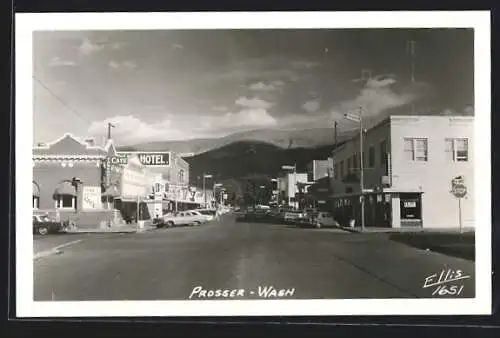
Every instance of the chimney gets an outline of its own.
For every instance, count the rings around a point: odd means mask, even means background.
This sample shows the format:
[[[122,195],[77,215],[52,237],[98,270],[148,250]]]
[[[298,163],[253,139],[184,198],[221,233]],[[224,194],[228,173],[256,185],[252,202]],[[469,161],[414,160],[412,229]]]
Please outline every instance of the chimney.
[[[95,146],[95,139],[93,138],[87,138],[86,140],[85,138],[85,143],[89,146]]]

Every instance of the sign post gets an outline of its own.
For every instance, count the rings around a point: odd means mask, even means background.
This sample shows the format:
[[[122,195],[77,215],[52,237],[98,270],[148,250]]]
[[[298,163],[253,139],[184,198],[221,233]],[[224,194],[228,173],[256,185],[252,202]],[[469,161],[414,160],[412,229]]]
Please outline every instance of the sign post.
[[[451,193],[456,197],[458,201],[459,223],[459,230],[461,234],[463,230],[462,221],[462,214],[461,201],[467,194],[467,188],[465,184],[463,176],[458,176],[452,179],[452,188]]]

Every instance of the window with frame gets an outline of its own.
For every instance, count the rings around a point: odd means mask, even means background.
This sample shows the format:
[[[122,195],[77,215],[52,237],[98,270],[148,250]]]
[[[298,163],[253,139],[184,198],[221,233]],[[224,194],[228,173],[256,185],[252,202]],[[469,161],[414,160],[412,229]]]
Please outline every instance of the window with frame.
[[[446,145],[445,152],[446,150],[447,157],[450,161],[459,162],[468,162],[468,138],[445,138]]]
[[[38,209],[39,207],[39,198],[38,196],[34,196],[33,194],[33,201],[32,199],[33,203],[33,209]]]
[[[368,156],[368,167],[372,168],[375,167],[375,147],[371,146],[369,147]]]
[[[352,164],[352,157],[349,157],[347,161],[347,173],[350,173],[352,170],[353,165]]]
[[[339,167],[339,177],[341,180],[344,176],[344,161],[341,161]]]
[[[76,203],[76,197],[75,197],[71,195],[58,195],[56,201],[56,208],[73,208],[74,210]]]
[[[352,157],[352,162],[353,168],[352,166],[352,171],[356,171],[359,167],[358,166],[358,154],[355,153]]]
[[[387,142],[386,140],[382,140],[380,144],[380,162],[382,167],[387,167]]]
[[[428,143],[426,138],[404,138],[404,151],[406,160],[410,161],[421,162],[426,162],[428,159]]]

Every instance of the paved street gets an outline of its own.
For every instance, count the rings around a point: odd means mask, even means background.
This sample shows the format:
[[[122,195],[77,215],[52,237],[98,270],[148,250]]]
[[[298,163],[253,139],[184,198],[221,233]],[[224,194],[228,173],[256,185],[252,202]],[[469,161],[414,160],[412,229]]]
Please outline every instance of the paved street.
[[[447,285],[463,286],[460,297],[474,297],[474,262],[418,249],[389,240],[387,234],[355,234],[333,229],[297,229],[286,225],[236,222],[234,215],[226,215],[222,220],[198,227],[159,229],[137,234],[108,234],[80,236],[82,241],[64,248],[62,254],[45,257],[34,261],[34,296],[36,301],[47,300],[172,300],[199,299],[236,299],[275,298],[280,292],[263,294],[272,287],[282,291],[281,298],[309,299],[328,298],[389,298],[430,297],[437,287],[423,288],[426,277],[436,274],[435,281],[442,271],[459,270],[470,277]],[[64,236],[69,242],[74,240],[76,235]]]

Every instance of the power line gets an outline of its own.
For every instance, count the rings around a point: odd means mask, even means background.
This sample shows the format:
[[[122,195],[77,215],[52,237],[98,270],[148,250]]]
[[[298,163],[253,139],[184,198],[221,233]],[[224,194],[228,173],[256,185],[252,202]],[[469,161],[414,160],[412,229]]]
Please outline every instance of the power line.
[[[65,107],[76,115],[82,120],[89,125],[92,124],[87,120],[81,116],[79,112],[72,108],[61,98],[56,94],[46,85],[36,77],[33,74],[32,78],[48,92]]]

